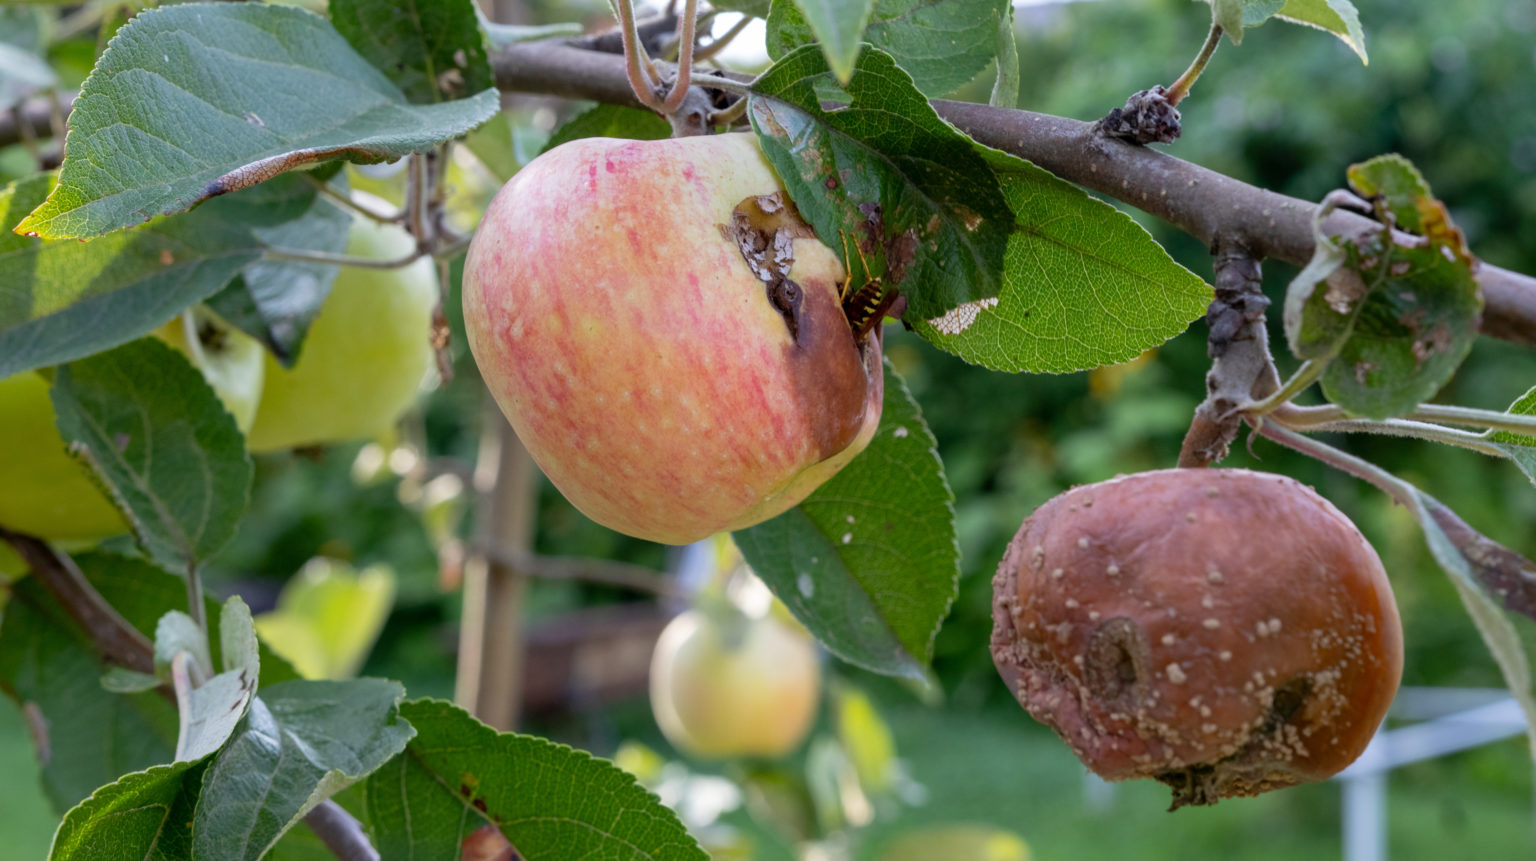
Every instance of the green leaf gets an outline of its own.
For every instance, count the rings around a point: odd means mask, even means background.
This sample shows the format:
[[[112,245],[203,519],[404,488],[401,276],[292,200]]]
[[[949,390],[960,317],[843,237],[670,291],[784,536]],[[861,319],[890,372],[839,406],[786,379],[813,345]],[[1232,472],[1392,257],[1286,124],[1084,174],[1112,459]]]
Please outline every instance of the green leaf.
[[[1530,642],[1536,611],[1536,565],[1472,529],[1444,504],[1414,489],[1408,507],[1422,528],[1432,554],[1447,573],[1504,676],[1505,681],[1526,716],[1531,744],[1536,748],[1536,689],[1533,685]]]
[[[387,75],[413,103],[426,104],[461,98],[495,86],[473,0],[441,0],[425,3],[400,3],[395,0],[331,0],[327,8],[332,24],[362,56]]]
[[[470,131],[498,110],[499,94],[491,88],[466,99],[422,106],[410,105],[399,89],[349,46],[324,18],[297,8],[259,4],[188,3],[143,11],[119,32],[83,86],[72,112],[61,179],[45,203],[15,229],[49,238],[88,238],[192,207],[204,199],[252,185],[287,170],[339,157],[367,163],[397,158]]]
[[[498,47],[523,42],[554,38],[580,36],[583,31],[581,24],[574,22],[567,22],[538,25],[511,25],[490,21],[476,3],[473,8],[481,28],[489,40]],[[713,8],[720,9],[724,7],[712,4]]]
[[[1363,64],[1369,64],[1363,32],[1356,7],[1348,0],[1287,0],[1275,17],[1294,23],[1315,27],[1334,34],[1359,56]]]
[[[1245,20],[1245,8],[1253,0],[1208,0],[1212,8],[1212,20],[1214,25],[1220,26],[1232,43],[1236,46],[1242,42]],[[1257,1],[1268,5],[1268,0]]]
[[[178,716],[174,704],[155,690],[120,695],[109,691],[99,681],[104,668],[87,634],[65,615],[53,597],[33,576],[14,583],[0,630],[0,686],[19,703],[31,703],[41,715],[40,725],[47,729],[39,751],[42,787],[55,811],[62,813],[96,790],[126,773],[173,760]],[[146,564],[122,560],[118,572],[142,567],[158,578],[170,577]],[[80,559],[88,575],[104,567]],[[184,600],[185,589],[173,581],[174,593]]]
[[[196,857],[256,861],[312,807],[396,757],[416,732],[397,709],[405,690],[398,683],[377,678],[344,682],[294,681],[267,688],[252,701],[241,726],[207,769],[193,825],[193,850]]]
[[[364,785],[368,826],[383,860],[458,861],[462,839],[488,821],[498,825],[521,857],[530,861],[564,861],[575,857],[595,861],[706,861],[707,857],[674,814],[635,781],[633,776],[590,754],[534,737],[495,731],[446,701],[416,700],[402,704],[401,713],[418,731],[404,754],[374,774]]]
[[[185,699],[179,703],[181,727],[177,743],[176,760],[181,761],[196,761],[220,749],[231,737],[246,711],[256,690],[259,671],[258,647],[249,609],[239,596],[233,596],[224,604],[220,616],[223,671],[191,690],[185,690],[186,681],[181,679],[178,697],[185,691]],[[157,636],[157,654],[162,650]]]
[[[870,19],[874,0],[793,0],[794,6],[822,49],[829,66],[840,82],[847,83],[853,74],[855,60],[859,52],[865,28]]]
[[[1486,434],[1488,440],[1509,455],[1532,482],[1536,484],[1536,436],[1529,436],[1506,431],[1492,431]],[[1536,417],[1536,387],[1533,387],[1513,403],[1507,411],[1511,415]]]
[[[802,214],[830,248],[850,247],[887,289],[898,288],[908,300],[909,314],[925,319],[939,316],[959,304],[995,297],[1001,287],[999,276],[1012,219],[995,176],[969,139],[943,121],[889,55],[869,47],[859,56],[856,72],[845,88],[853,104],[830,113],[821,109],[815,86],[831,74],[820,52],[808,45],[783,58],[756,80],[747,110],[764,151]]]
[[[769,14],[770,0],[721,0],[721,2],[711,2],[711,8],[723,11],[738,11],[754,17],[763,18]]]
[[[245,265],[235,279],[206,303],[228,322],[262,342],[280,363],[290,368],[296,360],[304,337],[327,296],[339,270],[336,266],[291,261],[259,260]],[[317,190],[300,175],[273,180],[240,193],[258,220],[245,223],[254,237],[266,247],[341,254],[346,248],[353,215]],[[345,191],[345,182],[333,182],[338,191]]]
[[[171,665],[176,654],[183,652],[190,654],[200,668],[206,673],[212,673],[213,663],[208,640],[201,629],[188,613],[180,610],[172,610],[165,613],[156,624],[154,634],[154,662],[157,675],[162,679],[169,679]]]
[[[198,786],[205,768],[204,764],[183,762],[129,773],[106,785],[68,812],[55,835],[49,857],[50,861],[117,861],[130,858],[145,861],[184,861],[192,856],[190,825],[198,795]]]
[[[1434,395],[1456,370],[1474,342],[1484,302],[1473,273],[1474,263],[1464,238],[1413,166],[1399,156],[1385,156],[1350,167],[1349,180],[1360,195],[1377,199],[1382,218],[1390,218],[1398,227],[1419,233],[1423,240],[1399,241],[1380,230],[1356,237],[1330,237],[1321,232],[1322,217],[1331,206],[1325,202],[1314,222],[1316,249],[1313,261],[1290,283],[1283,316],[1291,351],[1300,358],[1328,363],[1321,380],[1325,395],[1352,413],[1378,419],[1403,414]]]
[[[762,524],[732,534],[746,561],[799,620],[833,653],[853,664],[884,674],[923,679],[932,654],[933,642],[957,592],[959,573],[953,500],[933,438],[906,387],[887,360],[881,426],[867,449],[796,507]]]
[[[653,112],[639,109],[612,105],[598,105],[575,116],[560,126],[541,150],[541,154],[569,141],[586,138],[603,137],[649,140],[659,140],[671,137],[671,125]]]
[[[323,226],[317,212],[335,208],[318,200],[318,192],[301,175],[286,176],[249,190],[212,201],[196,210],[88,242],[70,241],[45,242],[13,234],[10,229],[47,195],[53,177],[41,174],[0,189],[0,376],[81,358],[147,334],[183,310],[215,294],[240,272],[265,271],[266,263],[256,263],[269,237],[302,248],[330,249],[335,227]],[[287,296],[278,286],[274,302]],[[292,289],[296,295],[303,285],[294,282]],[[281,271],[293,275],[291,265]]]
[[[138,672],[114,665],[107,668],[101,678],[102,688],[112,694],[135,694],[156,689],[163,683],[157,675]]]
[[[1203,316],[1214,294],[1209,285],[1173,260],[1148,232],[1128,216],[1032,164],[996,151],[988,151],[1014,219],[1002,270],[1002,288],[995,298],[964,304],[935,319],[909,321],[914,331],[936,346],[976,364],[1005,372],[1062,373],[1126,361],[1184,331],[1191,321]]]
[[[876,0],[862,39],[892,56],[898,66],[911,75],[918,89],[932,97],[947,95],[976,77],[993,60],[998,48],[998,15],[1005,15],[1009,5],[999,0]],[[768,16],[766,39],[769,55],[777,60],[801,46],[821,41],[831,62],[833,49],[799,7],[803,4],[777,0]],[[857,51],[857,38],[848,57],[850,68]],[[847,75],[840,73],[839,78],[846,83]],[[818,0],[810,0],[810,6],[819,5]]]
[[[59,367],[51,392],[60,432],[76,455],[86,461],[109,490],[149,557],[170,570],[189,573],[229,540],[247,501],[253,471],[241,433],[209,384],[181,353],[153,338],[136,341],[110,351]]]
[[[48,728],[48,754],[42,761],[42,784],[54,807],[61,813],[122,774],[173,760],[178,728],[175,705],[157,690],[123,697],[109,692],[97,681],[104,667],[88,635],[70,620],[34,576],[11,585],[12,598],[0,625],[0,687],[20,702],[34,703]],[[127,621],[146,634],[154,633],[158,621],[170,608],[186,605],[186,591],[182,580],[144,561],[93,552],[75,559],[88,580]],[[262,684],[274,684],[296,678],[295,671],[276,655],[262,651]],[[209,600],[205,605],[216,643],[220,634],[218,606]]]

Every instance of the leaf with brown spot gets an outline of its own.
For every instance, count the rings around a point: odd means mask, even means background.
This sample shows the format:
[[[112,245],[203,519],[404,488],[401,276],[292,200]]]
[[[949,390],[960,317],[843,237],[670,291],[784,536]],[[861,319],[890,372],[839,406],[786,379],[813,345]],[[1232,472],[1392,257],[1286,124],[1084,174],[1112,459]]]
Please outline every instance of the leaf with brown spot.
[[[1373,202],[1380,220],[1416,235],[1390,238],[1380,231],[1352,237],[1318,236],[1315,261],[1291,282],[1285,303],[1285,326],[1292,350],[1300,358],[1330,362],[1321,380],[1325,395],[1352,413],[1378,419],[1406,413],[1435,394],[1460,365],[1475,337],[1484,301],[1475,279],[1476,265],[1463,236],[1416,169],[1401,156],[1384,156],[1350,167],[1348,175],[1355,192]]]

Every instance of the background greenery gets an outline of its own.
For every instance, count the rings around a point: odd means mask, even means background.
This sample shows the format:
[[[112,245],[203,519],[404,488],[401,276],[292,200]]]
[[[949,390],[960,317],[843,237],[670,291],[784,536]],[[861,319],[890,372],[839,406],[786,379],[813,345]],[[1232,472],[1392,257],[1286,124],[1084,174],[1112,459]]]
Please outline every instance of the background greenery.
[[[1204,327],[1198,326],[1131,365],[1057,377],[1005,376],[973,368],[892,329],[887,348],[927,413],[956,495],[965,579],[934,660],[943,702],[926,706],[906,688],[833,664],[833,671],[874,694],[924,803],[883,807],[861,842],[872,853],[889,834],[921,824],[963,820],[996,823],[1027,838],[1039,858],[1338,857],[1339,787],[1325,784],[1168,815],[1164,790],[1147,785],[1121,785],[1103,810],[1083,803],[1082,770],[1056,738],[1019,710],[993,670],[986,648],[990,627],[990,575],[1009,537],[1033,507],[1070,485],[1173,464],[1191,412],[1203,395]],[[1386,151],[1401,152],[1420,166],[1483,259],[1515,270],[1536,272],[1536,0],[1451,5],[1425,0],[1361,0],[1371,64],[1366,68],[1337,40],[1275,22],[1248,33],[1241,48],[1224,45],[1183,107],[1185,138],[1167,149],[1176,155],[1273,190],[1313,200],[1342,184],[1346,165]],[[396,607],[363,673],[402,680],[413,696],[452,696],[457,593],[443,589],[436,552],[420,512],[421,482],[382,470],[358,480],[359,445],[316,453],[259,458],[252,510],[208,577],[215,592],[240,591],[257,610],[270,607],[282,583],[314,555],[392,566],[397,578]],[[1209,18],[1185,0],[1119,0],[1020,8],[1021,107],[1086,119],[1101,115],[1131,92],[1175,77],[1201,42]],[[1264,441],[1250,451],[1240,444],[1225,464],[1285,472],[1315,486],[1355,519],[1385,559],[1402,610],[1408,648],[1405,685],[1498,686],[1500,677],[1408,516],[1374,490]],[[1393,858],[1525,857],[1536,851],[1530,756],[1522,738],[1394,772],[1389,807]],[[1336,442],[1391,468],[1447,502],[1489,536],[1528,556],[1536,555],[1536,494],[1512,466],[1412,442],[1353,438]],[[30,742],[18,710],[8,701],[0,710],[0,825],[8,857],[42,858],[55,821],[38,793]],[[460,337],[456,381],[433,393],[398,441],[425,456],[473,461],[481,406],[479,383]],[[663,568],[669,551],[594,526],[545,484],[541,493],[537,551],[607,557]],[[641,700],[540,718],[527,729],[607,755],[632,738],[671,756]],[[1536,354],[1485,340],[1442,397],[1464,404],[1501,410],[1536,381]],[[530,592],[530,622],[580,607],[638,599],[612,587],[542,581]],[[1209,278],[1209,257],[1195,242],[1143,217],[1144,224],[1188,267]],[[520,135],[536,139],[567,106],[531,99],[514,107]],[[69,75],[89,69],[95,41],[75,40],[56,45],[53,58]],[[740,811],[728,819],[759,838],[755,857],[789,856]],[[28,159],[15,147],[0,153],[0,181],[25,173]],[[1277,304],[1293,269],[1269,264],[1265,288]],[[991,85],[986,72],[961,95],[984,101]]]

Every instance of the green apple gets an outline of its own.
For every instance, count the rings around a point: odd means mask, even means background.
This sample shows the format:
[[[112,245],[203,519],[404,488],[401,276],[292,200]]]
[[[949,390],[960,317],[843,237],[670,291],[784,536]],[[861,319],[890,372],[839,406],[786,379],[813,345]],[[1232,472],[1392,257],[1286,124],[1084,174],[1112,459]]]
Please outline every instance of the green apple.
[[[249,449],[260,452],[374,437],[392,426],[413,402],[431,362],[430,326],[438,294],[433,262],[426,257],[394,270],[342,267],[330,293],[304,339],[296,364],[286,369],[269,356],[261,401],[247,441]],[[346,253],[373,260],[402,259],[416,244],[406,230],[358,216],[353,220]],[[389,204],[359,193],[365,204],[378,211],[389,211]]]
[[[845,280],[842,256],[821,243],[799,216],[751,133],[652,141],[593,138],[565,143],[527,164],[496,196],[476,233],[465,263],[463,301],[467,338],[487,386],[538,465],[574,505],[597,522],[634,536],[676,545],[759,523],[797,504],[866,447],[879,422],[883,385],[878,334],[856,336],[840,303]]]
[[[264,374],[265,351],[260,342],[232,326],[204,306],[195,306],[157,330],[156,335],[188,357],[200,370],[243,432],[248,432],[252,425],[261,396]]]
[[[76,461],[68,452],[55,424],[55,412],[49,396],[50,382],[36,372],[23,372],[0,380],[0,484],[0,527],[50,540],[65,541],[95,541],[128,531],[122,516],[89,475],[87,466]]]
[[[807,736],[819,707],[821,684],[818,654],[809,634],[769,614],[759,618],[748,617],[733,608],[715,607],[685,611],[668,623],[654,649],[650,673],[650,697],[655,718],[665,737],[680,750],[702,758],[777,757],[791,753]]]
[[[58,431],[47,379],[35,372],[25,372],[0,380],[0,515],[0,526],[53,541],[93,542],[128,531],[127,524],[83,465],[70,456]],[[182,352],[201,371],[243,431],[250,426],[262,386],[264,352],[259,343],[200,306],[162,326],[154,334]]]

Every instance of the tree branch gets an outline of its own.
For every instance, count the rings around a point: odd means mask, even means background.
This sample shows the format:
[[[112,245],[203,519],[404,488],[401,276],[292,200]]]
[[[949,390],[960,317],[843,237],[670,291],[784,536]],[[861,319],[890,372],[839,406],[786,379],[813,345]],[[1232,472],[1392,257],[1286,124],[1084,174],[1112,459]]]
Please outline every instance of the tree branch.
[[[1261,189],[1161,152],[1108,139],[1094,132],[1092,123],[1032,112],[936,99],[933,104],[940,115],[982,143],[1018,155],[1067,180],[1118,199],[1174,225],[1212,248],[1220,235],[1259,258],[1273,258],[1303,267],[1311,258],[1314,244],[1311,223],[1316,204]],[[625,80],[622,57],[583,50],[557,41],[515,43],[492,57],[499,88],[639,107]],[[1481,327],[1484,334],[1536,348],[1536,278],[1483,263],[1477,274],[1487,303]],[[1331,233],[1353,234],[1377,228],[1374,222],[1354,213],[1336,212],[1324,222]]]
[[[1161,152],[1108,139],[1093,132],[1093,124],[1052,115],[937,99],[932,103],[941,116],[982,143],[1015,154],[1071,182],[1111,196],[1174,225],[1212,248],[1219,234],[1248,249],[1257,258],[1275,259],[1303,267],[1313,252],[1311,221],[1316,204],[1264,190]],[[507,90],[641,107],[627,82],[623,56],[553,40],[511,44],[492,57],[498,87]],[[1536,348],[1536,278],[1484,263],[1476,274],[1487,302],[1480,328],[1483,334]],[[1370,219],[1348,212],[1335,212],[1323,224],[1330,233],[1354,234],[1377,227]],[[40,138],[49,135],[47,100],[33,99],[22,109]],[[19,141],[19,131],[10,112],[0,113],[0,147]]]
[[[86,579],[70,557],[37,538],[0,528],[0,539],[8,542],[27,565],[30,571],[54,596],[64,610],[91,638],[102,660],[145,674],[154,674],[154,645],[145,635],[126,621]],[[359,822],[335,802],[326,800],[305,815],[304,822],[341,861],[379,861],[379,855],[369,842]]]

